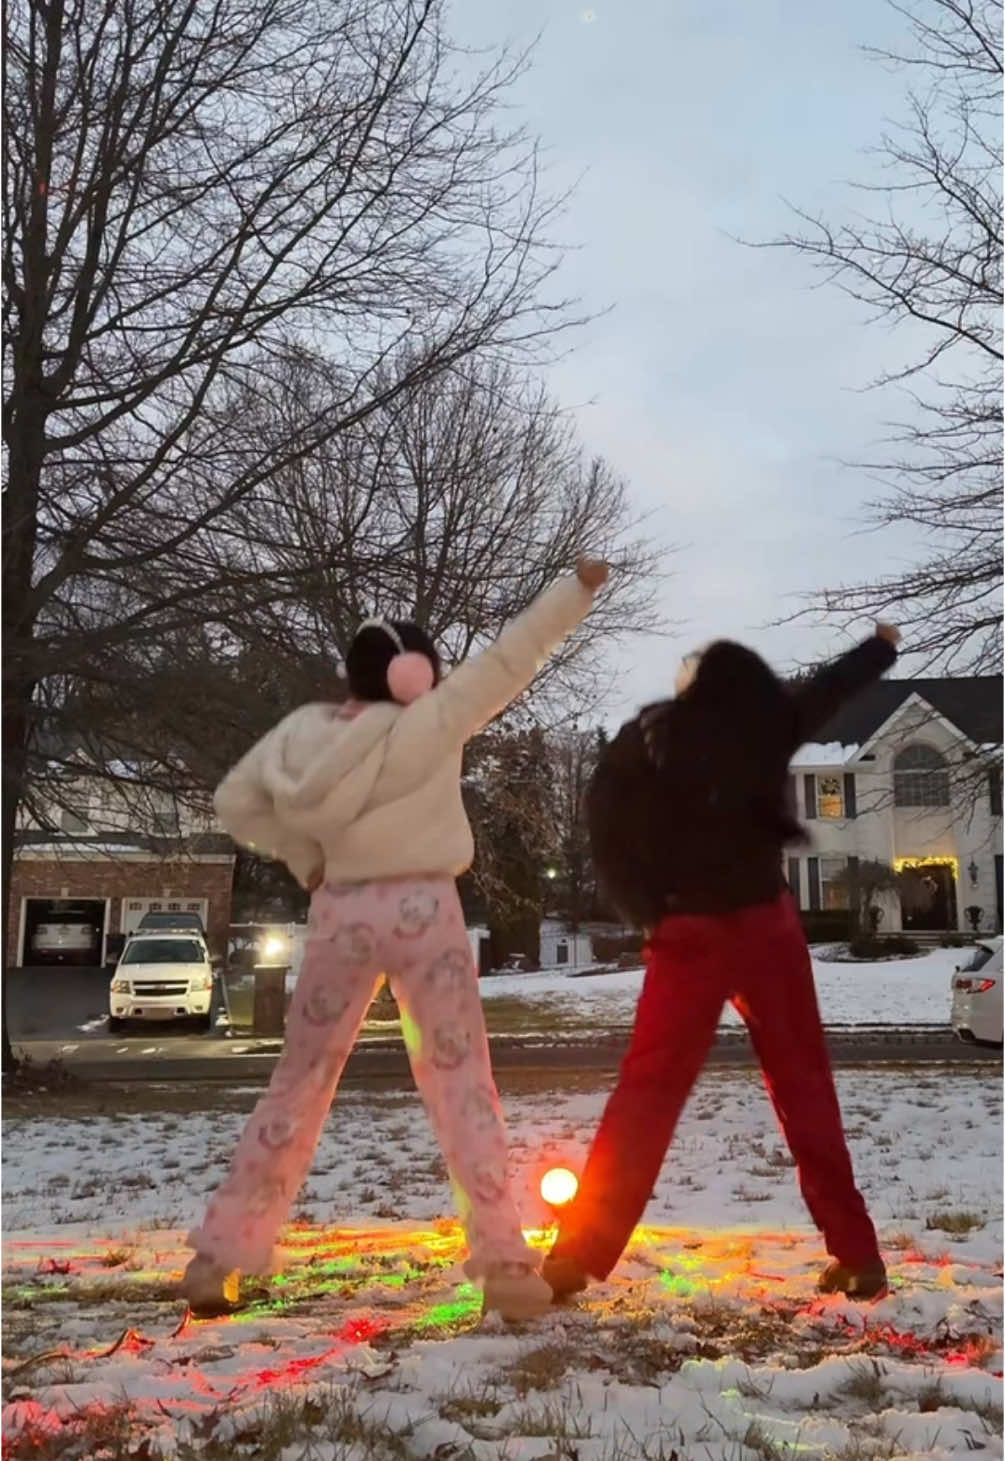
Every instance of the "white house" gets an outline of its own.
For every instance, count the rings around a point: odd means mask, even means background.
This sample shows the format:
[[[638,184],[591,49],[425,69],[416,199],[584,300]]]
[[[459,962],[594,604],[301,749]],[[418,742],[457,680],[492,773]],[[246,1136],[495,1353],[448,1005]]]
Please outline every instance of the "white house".
[[[819,732],[819,741],[802,747],[792,762],[792,792],[798,814],[812,834],[812,848],[794,850],[787,863],[787,878],[803,910],[846,908],[848,893],[839,876],[854,859],[875,859],[910,875],[903,896],[890,893],[877,901],[883,912],[882,931],[970,931],[977,908],[980,931],[1002,930],[1003,913],[1002,804],[1001,799],[1002,677],[881,681],[851,701]]]

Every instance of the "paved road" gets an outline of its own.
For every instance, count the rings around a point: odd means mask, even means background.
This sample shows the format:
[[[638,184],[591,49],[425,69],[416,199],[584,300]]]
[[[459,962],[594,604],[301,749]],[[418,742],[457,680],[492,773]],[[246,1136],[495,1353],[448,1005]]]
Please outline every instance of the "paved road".
[[[31,1040],[78,1042],[107,1036],[108,998],[112,969],[66,968],[12,969],[5,974],[7,1016],[14,1043]]]
[[[20,1048],[37,1062],[59,1059],[85,1079],[114,1081],[219,1080],[231,1084],[267,1081],[280,1049],[278,1041],[182,1035],[151,1030],[147,1033],[115,1040],[97,1035],[81,1041],[20,1041]],[[962,1044],[946,1028],[918,1027],[908,1031],[846,1028],[827,1032],[834,1065],[941,1063],[988,1065],[1001,1064],[1001,1050]],[[548,1070],[614,1072],[623,1053],[628,1030],[617,1030],[604,1037],[543,1043],[540,1038],[505,1036],[491,1039],[493,1062],[497,1069]],[[350,1059],[345,1079],[402,1081],[410,1078],[407,1058],[400,1040],[362,1039]],[[746,1035],[722,1032],[712,1050],[711,1064],[753,1066],[756,1062]]]
[[[215,1080],[256,1083],[267,1080],[278,1056],[279,1042],[191,1033],[176,1026],[150,1026],[117,1038],[109,1037],[106,1020],[109,972],[96,969],[10,970],[7,988],[8,1016],[15,1045],[38,1063],[59,1058],[83,1077],[96,1080]],[[834,1064],[876,1064],[912,1061],[967,1063],[1000,1061],[1000,1051],[960,1044],[946,1027],[920,1026],[898,1031],[890,1027],[832,1027],[828,1032]],[[491,1038],[494,1064],[500,1069],[614,1071],[620,1062],[629,1031],[623,1027],[558,1041],[552,1036],[497,1035]],[[410,1074],[401,1039],[367,1031],[349,1062],[346,1079],[401,1081]],[[755,1061],[745,1033],[722,1031],[710,1058],[716,1064],[752,1065]]]

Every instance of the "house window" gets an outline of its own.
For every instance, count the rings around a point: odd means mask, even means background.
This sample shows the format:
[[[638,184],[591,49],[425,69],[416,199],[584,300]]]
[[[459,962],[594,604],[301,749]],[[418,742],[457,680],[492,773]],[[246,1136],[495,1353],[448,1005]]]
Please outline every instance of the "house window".
[[[901,807],[948,807],[950,803],[950,783],[949,772],[945,758],[934,747],[918,744],[906,748],[897,755],[894,764],[894,805]]]
[[[819,818],[841,819],[845,816],[843,785],[842,775],[819,775],[817,779],[817,814]]]
[[[152,792],[150,800],[150,830],[154,835],[166,837],[177,837],[179,830],[178,810],[174,799],[168,792]]]
[[[827,910],[843,910],[849,908],[849,898],[846,877],[847,860],[843,857],[821,857],[819,861],[820,895],[821,908]]]
[[[61,814],[60,824],[63,832],[74,835],[85,834],[90,831],[90,808],[82,807],[77,810],[64,809]]]

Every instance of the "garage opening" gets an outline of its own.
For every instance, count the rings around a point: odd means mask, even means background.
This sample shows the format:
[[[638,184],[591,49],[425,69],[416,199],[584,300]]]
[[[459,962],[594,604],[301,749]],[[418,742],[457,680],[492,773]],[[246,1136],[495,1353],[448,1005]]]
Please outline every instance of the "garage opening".
[[[101,965],[106,915],[106,902],[100,899],[56,899],[26,898],[25,903],[25,920],[22,967],[55,967],[60,966],[97,967]]]
[[[208,899],[181,899],[175,900],[147,898],[123,899],[121,920],[122,934],[128,935],[137,930],[145,913],[169,914],[173,913],[188,914],[196,914],[200,917],[205,928],[208,911]]]

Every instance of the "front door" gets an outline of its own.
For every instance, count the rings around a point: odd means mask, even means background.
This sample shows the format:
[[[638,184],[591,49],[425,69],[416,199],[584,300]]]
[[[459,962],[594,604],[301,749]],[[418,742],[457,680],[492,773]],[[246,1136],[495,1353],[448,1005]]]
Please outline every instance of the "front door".
[[[902,911],[902,925],[905,931],[923,932],[955,930],[958,925],[956,905],[956,881],[952,863],[935,863],[917,867],[904,869],[899,876],[899,888]]]

